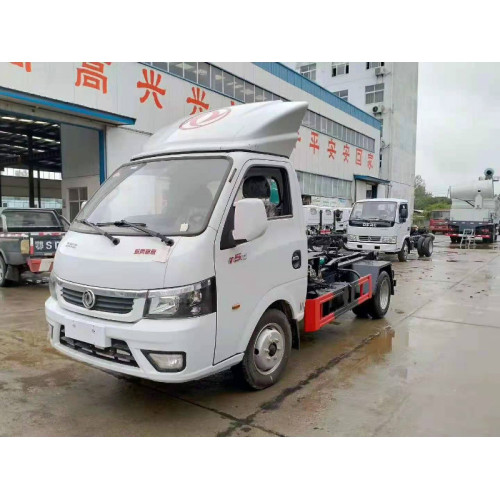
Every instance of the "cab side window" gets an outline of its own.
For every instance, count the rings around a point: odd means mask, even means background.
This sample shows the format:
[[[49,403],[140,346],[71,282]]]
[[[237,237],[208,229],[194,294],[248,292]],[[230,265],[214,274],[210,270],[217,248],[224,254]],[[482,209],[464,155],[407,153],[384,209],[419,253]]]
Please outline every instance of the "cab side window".
[[[235,198],[235,202],[245,198],[257,198],[262,200],[266,209],[268,219],[273,219],[288,216],[292,216],[292,208],[288,178],[287,173],[285,169],[270,167],[252,167],[247,172]]]

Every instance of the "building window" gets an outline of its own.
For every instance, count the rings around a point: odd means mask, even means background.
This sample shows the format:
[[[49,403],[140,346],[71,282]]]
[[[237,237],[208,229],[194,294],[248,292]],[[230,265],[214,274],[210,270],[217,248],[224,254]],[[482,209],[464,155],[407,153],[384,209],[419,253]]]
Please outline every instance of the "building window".
[[[383,102],[384,96],[384,82],[379,84],[371,85],[365,87],[365,92],[366,98],[365,103],[368,104],[378,103]]]
[[[71,222],[74,219],[80,210],[82,206],[83,202],[88,201],[88,194],[87,187],[82,187],[78,188],[69,188],[69,197],[70,219]]]
[[[332,65],[332,77],[334,77],[345,74],[349,74],[349,63],[347,62],[333,62]]]
[[[384,66],[386,64],[383,62],[366,62],[366,70]]]
[[[348,89],[344,90],[342,90],[334,92],[332,93],[335,95],[346,101],[348,101]]]
[[[310,80],[315,81],[316,79],[316,64],[314,63],[310,64],[299,67],[299,73]]]

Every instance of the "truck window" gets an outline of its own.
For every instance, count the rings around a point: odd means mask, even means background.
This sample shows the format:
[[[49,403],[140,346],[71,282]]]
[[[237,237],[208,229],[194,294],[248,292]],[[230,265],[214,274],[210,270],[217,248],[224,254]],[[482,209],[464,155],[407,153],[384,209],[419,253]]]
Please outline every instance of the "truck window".
[[[289,188],[288,176],[285,169],[270,167],[252,167],[247,172],[236,196],[235,202],[245,198],[258,198],[263,200],[265,206],[268,219],[272,219],[292,215],[291,202]]]
[[[9,231],[29,231],[52,230],[58,231],[61,230],[61,225],[59,220],[53,212],[48,211],[26,210],[7,210],[2,213],[5,217],[7,229]]]
[[[192,236],[202,233],[206,228],[230,168],[230,161],[226,158],[198,158],[175,159],[129,164],[118,169],[82,209],[70,228],[82,232],[94,232],[77,220],[86,219],[93,223],[112,227],[113,234],[137,234],[137,231],[124,227],[113,226],[114,221],[126,220],[133,223],[145,223],[148,228],[168,236]]]

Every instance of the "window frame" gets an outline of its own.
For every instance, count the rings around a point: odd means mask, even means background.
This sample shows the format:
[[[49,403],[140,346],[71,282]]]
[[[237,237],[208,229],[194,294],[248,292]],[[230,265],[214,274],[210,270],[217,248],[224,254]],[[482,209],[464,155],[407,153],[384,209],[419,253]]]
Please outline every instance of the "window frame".
[[[349,74],[349,62],[332,62],[331,70],[331,74],[332,78],[335,77]],[[343,72],[339,74],[339,68],[343,68]]]

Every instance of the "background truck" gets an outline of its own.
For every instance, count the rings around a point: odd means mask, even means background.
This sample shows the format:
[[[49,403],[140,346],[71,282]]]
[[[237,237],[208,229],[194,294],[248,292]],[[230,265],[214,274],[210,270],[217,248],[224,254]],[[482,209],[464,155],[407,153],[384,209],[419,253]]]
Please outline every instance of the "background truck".
[[[352,208],[337,208],[334,213],[335,217],[335,231],[338,232],[343,233],[347,232],[348,224]]]
[[[450,210],[435,210],[431,211],[429,223],[429,231],[434,234],[448,234],[450,231],[449,220],[450,222]]]
[[[103,369],[164,382],[182,382],[201,378],[231,367],[251,388],[262,389],[275,383],[284,372],[292,347],[299,347],[302,320],[306,331],[315,331],[348,310],[380,319],[387,312],[395,284],[391,263],[376,260],[373,253],[343,251],[328,244],[309,250],[298,178],[289,160],[308,103],[272,101],[224,108],[189,117],[154,134],[142,153],[116,171],[79,213],[58,249],[50,282],[51,296],[45,304],[51,343],[61,353]],[[275,184],[274,202],[271,188]]]
[[[454,186],[450,188],[450,196],[452,200],[452,205],[450,214],[449,235],[452,243],[458,243],[464,235],[472,236],[479,242],[491,243],[497,240],[499,230],[500,208],[500,198],[497,185],[498,178],[494,177],[494,169],[486,169],[482,178],[475,182],[460,186]]]
[[[0,287],[6,286],[7,283],[15,284],[19,283],[21,273],[29,270],[35,274],[51,271],[57,248],[65,232],[69,225],[65,219],[55,211],[42,209],[0,208]]]
[[[434,236],[412,227],[408,209],[409,204],[407,200],[388,198],[377,198],[357,201],[353,206],[348,225],[346,249],[372,251],[379,253],[397,254],[399,261],[403,262],[407,261],[408,255],[412,250],[416,250],[420,256],[430,257],[433,252],[433,246]]]

